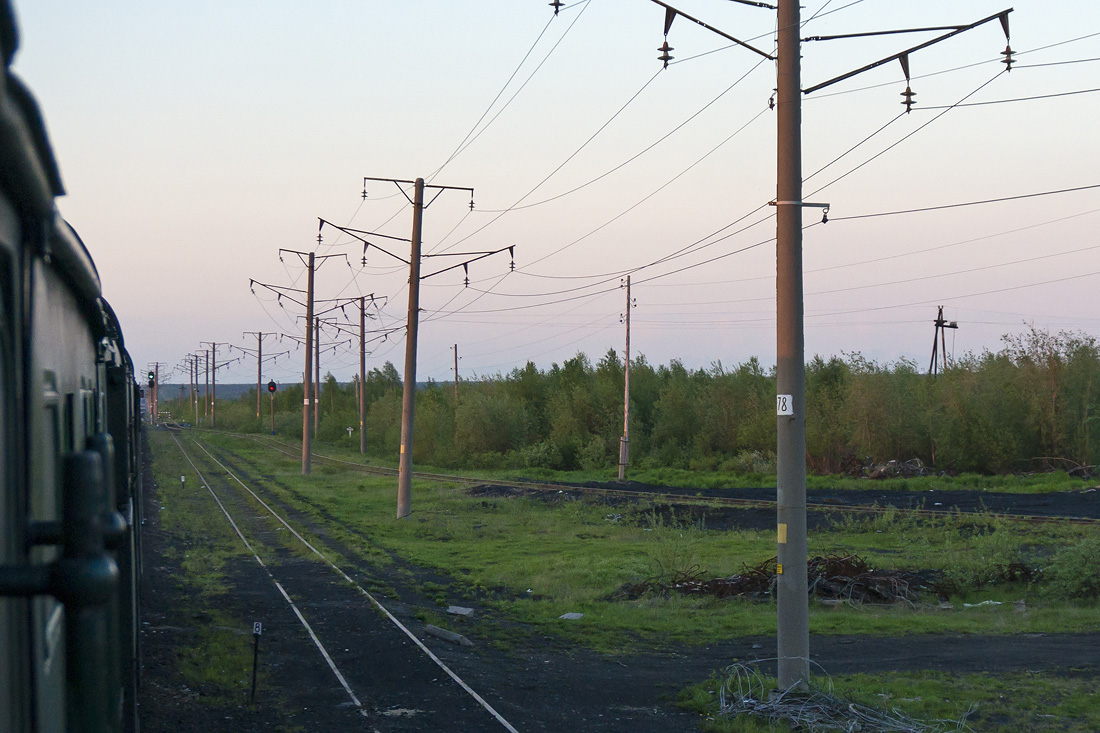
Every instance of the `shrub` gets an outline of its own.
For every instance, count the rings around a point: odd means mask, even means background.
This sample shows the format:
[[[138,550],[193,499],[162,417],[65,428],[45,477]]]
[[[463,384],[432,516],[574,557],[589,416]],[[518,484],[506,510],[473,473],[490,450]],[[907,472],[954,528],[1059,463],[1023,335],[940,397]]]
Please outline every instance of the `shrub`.
[[[546,440],[523,448],[518,452],[523,465],[530,468],[558,469],[562,463],[562,457],[556,446]]]
[[[577,454],[577,460],[581,469],[588,471],[593,471],[607,466],[607,460],[605,444],[603,438],[597,435],[593,435],[590,439],[581,446]]]
[[[1057,553],[1045,569],[1043,574],[1048,594],[1055,598],[1066,599],[1100,599],[1100,537],[1090,537]]]

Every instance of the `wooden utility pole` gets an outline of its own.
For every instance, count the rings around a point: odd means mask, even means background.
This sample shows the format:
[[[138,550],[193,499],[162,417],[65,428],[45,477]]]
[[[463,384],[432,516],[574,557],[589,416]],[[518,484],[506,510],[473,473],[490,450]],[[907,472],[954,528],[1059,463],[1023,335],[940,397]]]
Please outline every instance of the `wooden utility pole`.
[[[629,420],[630,386],[629,382],[630,370],[630,312],[633,305],[631,297],[631,282],[629,274],[625,279],[626,297],[626,309],[624,317],[625,327],[624,391],[624,431],[621,439],[618,476],[618,481],[624,481],[626,477],[626,468],[629,463]]]
[[[365,430],[366,412],[365,377],[366,346],[365,333],[366,311],[366,297],[360,297],[360,363],[357,396],[357,401],[359,410],[360,446],[361,454],[366,454],[367,438]]]
[[[418,328],[422,225],[424,184],[423,178],[417,178],[414,183],[413,218],[411,241],[408,313],[407,317],[406,350],[403,380],[402,418],[400,446],[397,510],[397,518],[407,518],[411,512],[411,467],[416,380],[416,357]]]
[[[399,461],[397,519],[407,518],[411,511],[411,462],[413,447],[413,434],[416,380],[416,358],[419,312],[419,292],[420,284],[422,225],[425,187],[437,190],[436,197],[445,190],[460,190],[469,191],[471,195],[470,206],[473,210],[473,188],[426,184],[421,177],[413,181],[364,177],[364,198],[366,181],[384,181],[396,184],[404,196],[409,197],[400,184],[414,184],[414,196],[409,200],[413,207],[413,220],[410,247],[409,309],[407,318],[405,368],[403,381],[401,438]],[[428,277],[459,267],[466,269],[470,263],[506,250],[512,251],[514,247],[506,247],[499,250],[473,253],[449,253],[448,256],[470,255],[472,259],[431,273]],[[336,227],[364,241],[364,253],[369,245],[386,252],[361,236],[369,233]],[[403,260],[387,251],[387,255]]]
[[[302,474],[307,476],[310,472],[311,443],[310,424],[311,392],[313,388],[311,362],[314,358],[313,348],[314,320],[314,286],[316,270],[320,267],[319,263],[331,257],[347,257],[343,254],[318,256],[313,252],[306,252],[279,248],[280,261],[284,253],[294,254],[302,261],[307,270],[307,286],[304,303],[293,297],[290,293],[302,293],[301,290],[268,284],[250,279],[250,287],[260,286],[278,294],[279,299],[285,298],[305,308],[304,337],[299,343],[304,342],[303,397],[302,466]],[[316,240],[321,243],[320,231]],[[315,402],[312,408],[316,410]],[[296,340],[297,336],[290,336]]]
[[[943,370],[946,371],[947,367],[947,355],[945,339],[946,329],[958,329],[958,324],[954,321],[945,321],[943,314],[943,306],[938,306],[938,315],[934,322],[935,328],[929,372],[929,376],[936,376],[938,371],[937,349],[942,350],[942,356]]]

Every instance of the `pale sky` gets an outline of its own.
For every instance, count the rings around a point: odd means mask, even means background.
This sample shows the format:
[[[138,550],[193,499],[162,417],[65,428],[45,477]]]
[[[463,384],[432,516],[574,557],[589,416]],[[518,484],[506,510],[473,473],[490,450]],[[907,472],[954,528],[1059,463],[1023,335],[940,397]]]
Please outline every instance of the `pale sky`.
[[[584,351],[593,361],[624,344],[622,276],[633,273],[632,350],[656,365],[677,357],[690,367],[775,360],[774,252],[775,116],[767,104],[775,84],[775,64],[679,17],[668,35],[674,62],[661,69],[664,10],[648,0],[589,0],[566,6],[556,18],[544,0],[356,2],[110,2],[15,0],[22,41],[14,66],[39,99],[68,192],[58,206],[88,244],[139,371],[154,360],[174,367],[204,340],[256,347],[251,331],[301,333],[300,308],[262,288],[250,293],[249,280],[304,289],[302,263],[278,249],[316,249],[318,220],[407,239],[412,209],[394,184],[370,183],[363,201],[363,177],[414,179],[476,191],[444,191],[424,213],[424,252],[477,252],[515,246],[515,272],[505,252],[470,265],[468,289],[461,268],[422,282],[418,379],[452,380],[452,345],[458,345],[462,378],[506,373],[532,359],[541,369]],[[999,348],[1001,334],[1035,326],[1100,334],[1096,290],[1100,282],[1100,188],[928,212],[844,220],[865,215],[1100,185],[1100,2],[1017,0],[1009,17],[1016,68],[1002,74],[1003,30],[996,20],[909,57],[916,108],[902,115],[903,70],[896,61],[803,98],[804,200],[830,203],[830,222],[805,229],[806,357],[860,352],[881,362],[907,357],[927,366],[937,305],[960,327],[947,336],[953,354]],[[368,368],[390,361],[402,370],[408,267],[372,248],[363,267],[361,244],[326,227],[318,253],[349,255],[328,260],[317,274],[317,297],[388,297],[371,328],[399,330],[371,347]],[[970,23],[1012,6],[1006,1],[819,0],[805,5],[803,37]],[[937,36],[937,32],[804,43],[803,89]],[[718,0],[677,0],[676,8],[763,50],[773,50],[774,11]],[[304,355],[288,340],[266,339],[264,353],[291,350],[291,355],[264,367],[264,380],[300,382]],[[357,344],[323,354],[321,369],[347,381],[358,368]],[[257,374],[253,357],[220,373],[219,382],[248,382]],[[376,243],[408,259],[408,243],[378,238]],[[424,274],[465,258],[425,259]],[[806,225],[820,220],[820,210],[805,210]]]

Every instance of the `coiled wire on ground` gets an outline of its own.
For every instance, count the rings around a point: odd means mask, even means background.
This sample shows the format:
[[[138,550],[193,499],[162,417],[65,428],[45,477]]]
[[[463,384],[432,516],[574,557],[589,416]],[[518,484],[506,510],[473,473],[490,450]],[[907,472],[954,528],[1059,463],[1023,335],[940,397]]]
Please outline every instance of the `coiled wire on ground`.
[[[829,680],[825,690],[811,688],[808,692],[798,690],[796,685],[784,690],[770,690],[770,685],[754,665],[746,663],[735,663],[725,669],[719,692],[719,716],[750,715],[765,720],[771,725],[786,724],[793,729],[815,732],[835,731],[869,733],[945,733],[949,731],[973,732],[966,720],[974,710],[974,705],[958,720],[944,720],[922,721],[914,719],[897,710],[881,710],[837,696],[832,691],[832,684]]]

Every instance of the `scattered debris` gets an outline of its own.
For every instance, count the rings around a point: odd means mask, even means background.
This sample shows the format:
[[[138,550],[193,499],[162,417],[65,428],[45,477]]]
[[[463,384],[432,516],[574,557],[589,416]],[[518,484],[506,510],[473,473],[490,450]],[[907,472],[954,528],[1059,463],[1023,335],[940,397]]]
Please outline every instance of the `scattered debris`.
[[[463,635],[440,628],[433,625],[425,625],[424,630],[428,634],[444,640],[461,646],[472,647],[473,643]]]
[[[421,710],[408,708],[391,708],[387,710],[381,711],[381,714],[388,717],[412,717],[425,711]]]
[[[932,573],[897,570],[875,570],[860,556],[852,554],[816,556],[808,561],[808,584],[810,593],[820,598],[855,604],[871,603],[884,604],[917,602],[922,591],[933,589]],[[717,598],[746,597],[757,599],[770,598],[774,589],[776,574],[776,557],[752,567],[745,566],[742,572],[728,577],[707,579],[698,566],[653,578],[620,589],[616,596],[634,599],[653,593],[666,596],[672,593],[687,595],[709,595]]]
[[[583,618],[584,614],[577,612],[569,612],[561,615],[558,619],[569,620],[578,620]]]
[[[468,617],[472,617],[474,614],[474,609],[460,606],[451,605],[446,608],[446,613],[459,616]]]
[[[902,462],[892,460],[882,464],[872,464],[864,469],[864,475],[872,479],[879,479],[901,477],[905,478],[929,475],[933,475],[934,471],[926,468],[918,457]]]
[[[963,603],[964,607],[969,608],[973,608],[985,606],[996,606],[1003,605],[1003,603],[998,601],[990,600],[986,600],[981,602],[972,604],[970,603]]]

